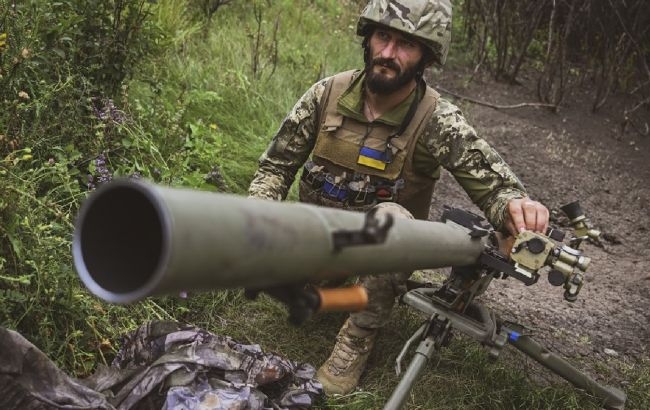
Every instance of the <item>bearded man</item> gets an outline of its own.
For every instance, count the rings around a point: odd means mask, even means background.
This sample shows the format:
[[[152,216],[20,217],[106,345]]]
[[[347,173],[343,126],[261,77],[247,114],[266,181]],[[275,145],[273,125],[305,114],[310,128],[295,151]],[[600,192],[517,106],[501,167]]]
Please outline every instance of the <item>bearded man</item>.
[[[365,68],[336,74],[313,85],[299,100],[285,119],[259,162],[259,167],[249,188],[250,197],[284,200],[298,172],[303,168],[299,184],[299,200],[319,205],[366,212],[377,204],[398,203],[407,217],[427,219],[435,182],[439,179],[441,168],[447,169],[497,230],[514,235],[525,230],[545,232],[548,226],[549,211],[542,204],[529,198],[520,182],[505,162],[487,142],[479,137],[457,108],[425,83],[422,77],[425,69],[433,64],[443,66],[450,46],[452,10],[450,0],[371,0],[361,13],[356,31],[362,38]],[[405,284],[410,272],[365,276],[360,282],[368,292],[369,302],[366,310],[351,314],[339,332],[333,352],[318,371],[317,377],[328,394],[347,394],[357,386],[379,328],[386,323],[396,297],[407,289]]]

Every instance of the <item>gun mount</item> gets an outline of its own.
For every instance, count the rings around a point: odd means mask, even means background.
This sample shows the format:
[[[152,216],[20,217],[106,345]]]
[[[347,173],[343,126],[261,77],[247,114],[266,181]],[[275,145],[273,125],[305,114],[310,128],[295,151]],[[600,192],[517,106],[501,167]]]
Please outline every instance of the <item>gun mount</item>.
[[[428,318],[406,343],[396,360],[396,374],[402,374],[402,361],[414,343],[419,341],[415,354],[397,386],[385,406],[383,410],[397,410],[402,408],[412,387],[427,363],[439,349],[449,344],[454,330],[463,333],[483,345],[491,356],[496,359],[504,347],[510,344],[539,363],[579,388],[583,389],[601,400],[604,407],[610,409],[624,409],[627,394],[617,388],[602,385],[576,368],[563,358],[545,348],[533,339],[526,328],[515,323],[503,321],[483,305],[473,300],[486,290],[493,279],[513,277],[530,286],[538,281],[540,268],[549,267],[548,280],[553,286],[565,286],[564,298],[571,303],[576,300],[583,281],[583,274],[591,262],[577,247],[583,240],[569,239],[575,248],[562,244],[565,234],[557,230],[549,230],[546,235],[530,232],[523,232],[516,237],[511,249],[510,261],[494,247],[487,248],[475,265],[463,267],[453,267],[449,276],[439,289],[409,284],[412,289],[401,297],[400,301],[425,314]],[[442,219],[449,217],[466,226],[462,221],[471,220],[474,227],[481,222],[476,215],[463,216],[464,210],[446,210]],[[595,230],[590,227],[582,214],[579,235],[592,237]],[[580,206],[575,202],[571,204],[574,208]]]

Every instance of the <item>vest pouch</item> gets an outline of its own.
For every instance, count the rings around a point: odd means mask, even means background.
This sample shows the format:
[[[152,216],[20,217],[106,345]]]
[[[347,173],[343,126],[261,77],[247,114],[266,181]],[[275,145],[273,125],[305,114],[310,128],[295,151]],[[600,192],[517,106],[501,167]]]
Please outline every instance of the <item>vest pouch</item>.
[[[330,174],[325,177],[325,181],[322,188],[322,194],[327,197],[331,199],[335,199],[338,201],[343,202],[347,199],[348,193],[348,189],[344,179],[340,177],[336,177]]]
[[[405,183],[403,179],[400,179],[394,182],[386,181],[380,182],[376,184],[375,189],[375,195],[377,202],[397,202],[399,197],[399,191],[404,187]]]
[[[301,181],[303,181],[312,189],[316,190],[320,190],[323,186],[325,182],[326,174],[323,170],[323,166],[319,166],[310,160],[305,163],[303,167],[303,173],[302,171]]]
[[[349,193],[348,194],[348,201],[351,205],[356,206],[371,205],[375,204],[376,200],[376,188],[367,181],[353,181],[348,184]]]

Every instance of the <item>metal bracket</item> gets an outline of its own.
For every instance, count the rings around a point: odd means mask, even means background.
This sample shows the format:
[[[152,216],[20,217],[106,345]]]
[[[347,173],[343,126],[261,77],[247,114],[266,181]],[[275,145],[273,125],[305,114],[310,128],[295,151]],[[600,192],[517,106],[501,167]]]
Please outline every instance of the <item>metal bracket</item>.
[[[393,215],[385,214],[385,220],[382,226],[380,219],[376,217],[377,208],[372,208],[366,215],[364,225],[360,230],[342,230],[334,232],[332,235],[334,251],[337,252],[349,246],[376,244],[383,243],[385,240],[388,232],[394,221]]]
[[[449,220],[470,230],[469,235],[473,238],[480,238],[488,235],[490,231],[489,226],[484,226],[485,219],[478,215],[468,211],[456,208],[445,206],[441,219],[442,222]]]

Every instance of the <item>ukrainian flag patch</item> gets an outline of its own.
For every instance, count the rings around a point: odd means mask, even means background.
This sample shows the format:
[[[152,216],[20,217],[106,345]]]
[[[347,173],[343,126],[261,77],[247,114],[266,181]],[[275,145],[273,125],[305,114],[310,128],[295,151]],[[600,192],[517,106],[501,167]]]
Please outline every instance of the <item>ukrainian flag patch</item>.
[[[357,163],[363,165],[376,169],[381,170],[385,170],[386,166],[386,162],[384,160],[384,152],[367,147],[363,146],[361,149],[359,154]]]

